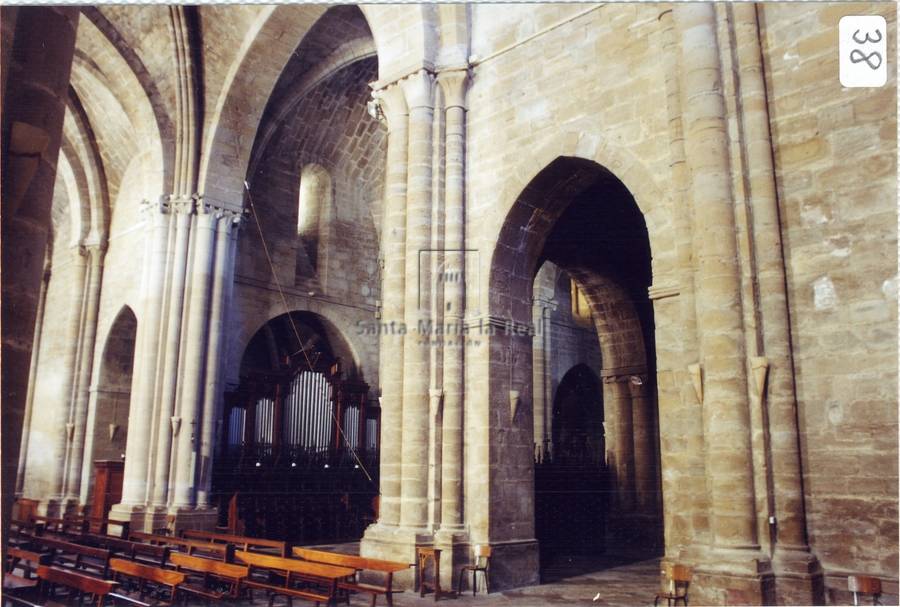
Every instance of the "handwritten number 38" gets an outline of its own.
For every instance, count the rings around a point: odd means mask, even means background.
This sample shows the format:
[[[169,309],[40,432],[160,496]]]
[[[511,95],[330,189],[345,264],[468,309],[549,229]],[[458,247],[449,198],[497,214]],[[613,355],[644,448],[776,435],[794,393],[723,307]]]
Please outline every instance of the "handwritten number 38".
[[[849,56],[851,62],[855,64],[864,62],[873,70],[877,70],[881,65],[883,60],[881,54],[876,51],[866,54],[858,49],[854,49]],[[876,38],[871,38],[868,31],[863,39],[859,39],[860,30],[856,30],[851,38],[858,44],[875,43],[881,42],[882,36],[880,30],[875,30]]]

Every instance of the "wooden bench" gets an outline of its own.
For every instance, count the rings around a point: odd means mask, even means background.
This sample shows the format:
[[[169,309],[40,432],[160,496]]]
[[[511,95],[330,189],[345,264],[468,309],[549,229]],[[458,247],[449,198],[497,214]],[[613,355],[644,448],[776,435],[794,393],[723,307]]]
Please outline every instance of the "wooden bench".
[[[177,571],[167,570],[113,557],[110,562],[110,568],[113,573],[114,580],[118,581],[123,577],[132,579],[137,581],[138,599],[143,600],[147,590],[148,581],[154,591],[160,586],[167,588],[169,593],[168,599],[160,598],[161,604],[170,605],[176,602],[179,588],[185,581],[185,575]]]
[[[233,544],[237,550],[238,549],[249,551],[256,548],[256,551],[263,552],[267,549],[277,552],[278,556],[285,557],[289,556],[288,551],[288,543],[284,541],[274,540],[222,533],[198,530],[185,530],[182,535],[186,539],[191,539],[204,540],[212,542],[227,543]]]
[[[386,574],[384,586],[367,583],[363,583],[357,580],[348,580],[339,582],[339,588],[350,591],[366,592],[372,595],[371,606],[375,606],[378,595],[384,594],[388,605],[392,605],[392,586],[393,574],[413,566],[405,563],[368,558],[352,555],[309,549],[295,546],[292,551],[293,556],[309,561],[352,568],[357,571],[368,571]]]
[[[246,563],[250,569],[251,575],[245,582],[247,587],[261,589],[270,593],[270,607],[275,595],[282,595],[291,599],[296,597],[315,602],[317,606],[321,603],[331,604],[337,596],[338,583],[355,574],[355,569],[280,557],[245,551],[235,551],[236,560]],[[274,585],[269,577],[265,580],[253,578],[252,573],[256,570],[261,570],[267,574],[274,572],[284,578],[284,585]],[[297,580],[307,581],[324,589],[320,591],[295,588],[291,582]]]
[[[169,546],[163,546],[120,539],[112,536],[85,534],[80,537],[80,542],[93,546],[109,549],[113,555],[120,555],[124,558],[143,564],[158,567],[165,567],[170,550]]]
[[[50,554],[40,553],[10,546],[7,550],[7,562],[4,573],[3,582],[3,591],[8,592],[24,592],[36,588],[38,580],[32,577],[32,573],[40,566],[50,564]],[[14,574],[17,568],[22,569],[22,575]]]
[[[49,537],[44,536],[34,538],[34,545],[49,549],[52,564],[67,565],[73,568],[95,573],[101,577],[106,577],[108,573],[110,551],[106,549],[93,547],[56,539]]]
[[[223,598],[238,598],[241,591],[241,584],[249,576],[249,568],[245,566],[204,558],[177,553],[170,554],[170,565],[174,566],[178,572],[187,571],[202,578],[202,583],[198,585],[185,583],[180,587],[186,591],[213,600],[219,600]],[[210,579],[220,581],[227,585],[228,589],[225,593],[209,589]]]
[[[165,546],[193,556],[201,556],[218,559],[224,562],[233,562],[234,545],[228,544],[219,544],[202,542],[169,536],[136,532],[131,532],[129,540],[160,546]]]
[[[113,581],[100,579],[72,571],[49,566],[42,565],[38,567],[37,574],[40,581],[40,590],[38,604],[49,606],[69,605],[76,604],[75,599],[80,603],[81,599],[85,594],[90,595],[92,603],[102,607],[106,598],[116,587],[117,583]],[[58,603],[52,600],[55,586],[64,586],[70,590],[65,603]]]

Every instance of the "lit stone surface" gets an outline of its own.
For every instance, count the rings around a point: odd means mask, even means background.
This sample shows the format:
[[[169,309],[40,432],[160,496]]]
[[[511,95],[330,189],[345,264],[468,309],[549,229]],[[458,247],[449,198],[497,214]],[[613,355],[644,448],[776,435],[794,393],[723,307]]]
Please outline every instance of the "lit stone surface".
[[[91,498],[94,460],[125,458],[123,494],[112,515],[140,529],[213,527],[217,519],[212,473],[228,398],[240,385],[242,359],[254,334],[289,310],[317,315],[380,408],[380,515],[360,539],[362,555],[412,561],[417,543],[442,548],[442,575],[450,579],[478,543],[492,545],[495,594],[484,602],[535,604],[592,599],[579,589],[610,584],[601,604],[634,604],[622,581],[655,588],[656,560],[542,587],[534,457],[552,456],[561,428],[556,396],[567,372],[580,364],[596,376],[603,413],[602,457],[611,477],[606,550],[641,547],[644,556],[693,566],[692,603],[799,604],[846,601],[844,578],[851,572],[879,576],[891,598],[897,593],[897,448],[896,87],[843,89],[838,82],[837,23],[847,13],[885,16],[890,58],[896,55],[896,8],[888,4],[616,4],[108,7],[2,9],[4,119],[28,126],[2,148],[12,161],[4,185],[4,484],[52,515],[83,505]],[[467,328],[464,344],[447,343],[422,326]]]

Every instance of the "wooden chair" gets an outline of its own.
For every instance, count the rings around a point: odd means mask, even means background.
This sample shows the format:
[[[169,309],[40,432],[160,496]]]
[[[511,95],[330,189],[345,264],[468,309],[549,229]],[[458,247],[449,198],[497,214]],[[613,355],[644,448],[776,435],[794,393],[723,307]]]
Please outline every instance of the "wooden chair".
[[[682,565],[667,563],[661,572],[664,577],[664,583],[662,592],[656,595],[654,602],[654,607],[658,605],[659,600],[662,598],[666,599],[668,607],[676,606],[680,600],[685,607],[688,605],[688,589],[692,575],[692,571],[689,567]]]
[[[486,593],[490,593],[489,586],[489,572],[491,552],[491,547],[484,545],[475,545],[473,549],[475,560],[474,564],[461,566],[457,587],[457,595],[461,594],[463,576],[467,571],[471,571],[473,576],[472,587],[472,594],[475,595],[477,586],[476,581],[478,572],[482,573],[484,578]]]
[[[859,605],[859,595],[868,595],[872,596],[872,605],[881,605],[879,598],[882,592],[880,579],[875,577],[858,575],[852,575],[848,577],[848,589],[851,593],[853,598],[853,605]]]

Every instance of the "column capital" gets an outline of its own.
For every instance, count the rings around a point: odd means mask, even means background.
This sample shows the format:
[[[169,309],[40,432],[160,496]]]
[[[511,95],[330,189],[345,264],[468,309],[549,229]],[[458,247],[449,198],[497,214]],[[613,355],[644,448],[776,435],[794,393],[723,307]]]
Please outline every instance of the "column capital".
[[[399,83],[405,95],[407,105],[410,110],[417,108],[434,108],[435,86],[435,75],[430,71],[425,69],[421,69],[399,80]]]
[[[191,215],[198,207],[202,205],[202,197],[198,194],[186,195],[175,194],[167,196],[169,207],[172,213]]]
[[[140,202],[140,213],[150,215],[157,214],[167,214],[170,210],[169,198],[167,196],[161,195],[156,200],[144,199]]]
[[[398,83],[392,83],[381,88],[373,90],[371,95],[373,99],[369,107],[371,115],[381,121],[386,121],[389,128],[398,124],[400,120],[404,120],[408,114],[408,109],[404,93]]]
[[[441,87],[444,95],[446,108],[459,107],[466,110],[466,95],[468,88],[469,74],[467,69],[463,68],[457,69],[442,71],[437,74],[437,82]]]

